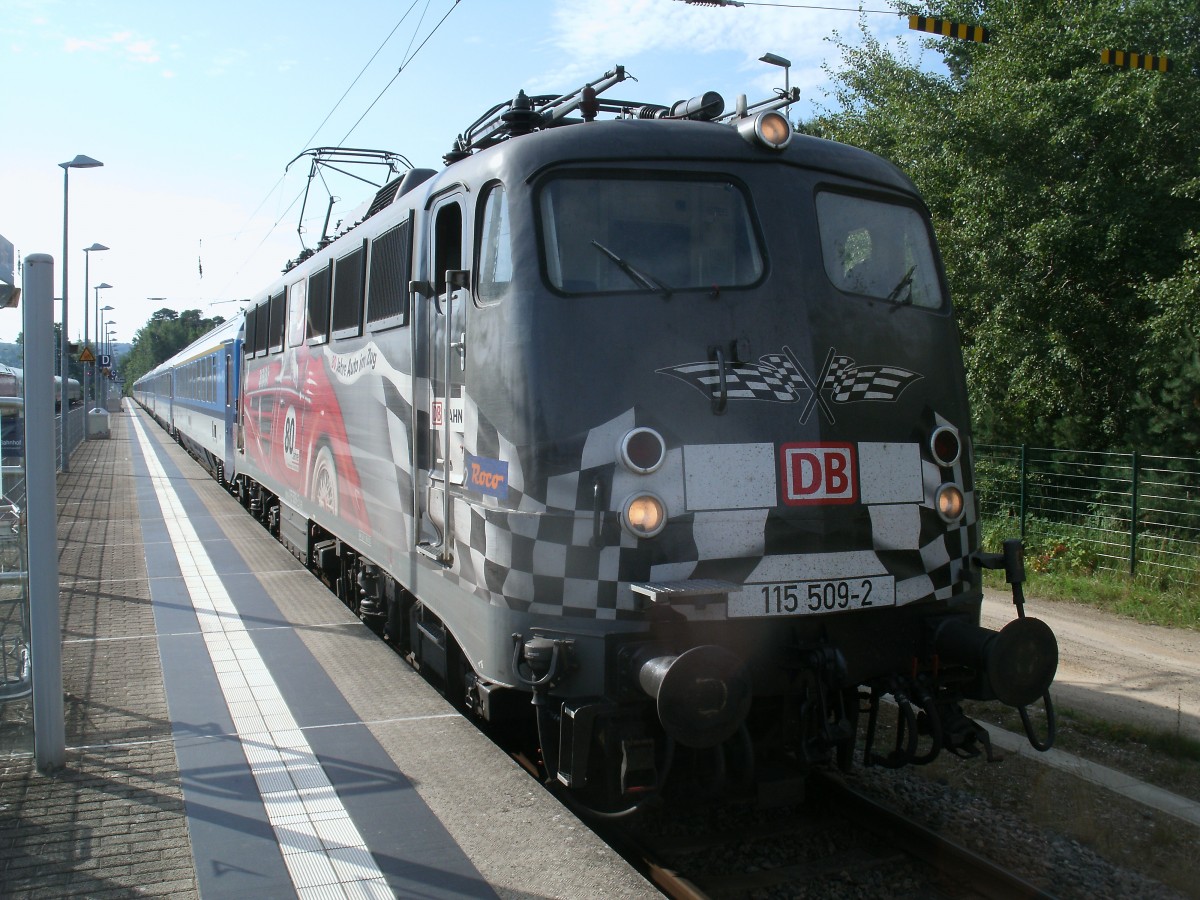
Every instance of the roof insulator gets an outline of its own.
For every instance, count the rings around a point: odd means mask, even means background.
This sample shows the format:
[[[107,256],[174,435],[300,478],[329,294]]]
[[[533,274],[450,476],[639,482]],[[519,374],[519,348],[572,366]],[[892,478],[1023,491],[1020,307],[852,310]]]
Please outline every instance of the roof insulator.
[[[518,94],[512,102],[510,109],[501,116],[502,120],[507,124],[509,134],[514,136],[526,134],[532,131],[541,124],[542,118],[540,114],[533,109],[528,97],[523,90],[519,90]]]

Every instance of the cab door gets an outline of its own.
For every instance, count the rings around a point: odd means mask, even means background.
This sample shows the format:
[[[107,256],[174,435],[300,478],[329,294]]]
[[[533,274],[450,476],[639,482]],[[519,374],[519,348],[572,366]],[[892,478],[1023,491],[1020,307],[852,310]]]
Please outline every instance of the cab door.
[[[415,549],[445,565],[452,564],[453,530],[451,495],[462,487],[465,471],[464,437],[465,423],[463,392],[467,346],[466,327],[469,302],[469,273],[463,269],[463,259],[467,259],[464,192],[456,191],[435,200],[426,219],[426,251],[422,261],[426,278],[414,284],[412,306],[414,313],[413,342],[414,378],[413,429]]]

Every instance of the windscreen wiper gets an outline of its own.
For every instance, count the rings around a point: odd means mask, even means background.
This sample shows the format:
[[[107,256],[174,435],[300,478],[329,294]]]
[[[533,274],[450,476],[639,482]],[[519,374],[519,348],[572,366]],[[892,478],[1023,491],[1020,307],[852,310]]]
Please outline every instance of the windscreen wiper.
[[[669,298],[673,290],[656,278],[641,271],[607,247],[593,239],[590,243],[617,265],[630,279],[643,288],[659,291],[665,298]]]
[[[913,275],[917,264],[913,264],[907,271],[902,278],[885,298],[887,302],[896,302],[903,291],[907,288],[908,292],[904,300],[899,300],[900,305],[912,304],[912,289]]]

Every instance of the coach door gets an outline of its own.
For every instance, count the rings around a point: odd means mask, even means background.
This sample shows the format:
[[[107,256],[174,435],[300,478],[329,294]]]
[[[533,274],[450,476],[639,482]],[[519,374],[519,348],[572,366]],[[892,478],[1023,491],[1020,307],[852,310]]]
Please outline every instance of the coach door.
[[[469,275],[462,267],[465,258],[462,195],[457,193],[438,200],[427,219],[426,280],[415,284],[413,305],[416,321],[413,330],[414,374],[428,385],[425,392],[414,386],[414,489],[416,549],[446,565],[452,563],[453,523],[451,512],[451,493],[454,486],[463,484],[465,427],[463,389],[466,355],[466,331]]]
[[[240,346],[233,341],[225,341],[222,347],[221,357],[224,367],[222,382],[224,386],[224,428],[223,477],[230,480],[236,472],[235,447],[238,402],[237,393],[237,377],[236,368],[240,360]]]

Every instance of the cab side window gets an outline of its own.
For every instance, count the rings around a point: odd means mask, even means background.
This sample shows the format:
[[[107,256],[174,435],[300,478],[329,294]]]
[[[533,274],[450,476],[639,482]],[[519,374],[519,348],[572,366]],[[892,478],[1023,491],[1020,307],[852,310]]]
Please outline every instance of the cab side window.
[[[509,291],[512,281],[512,258],[509,215],[506,193],[502,184],[496,184],[487,189],[482,209],[479,226],[479,250],[477,298],[481,305],[488,305],[500,302]]]

